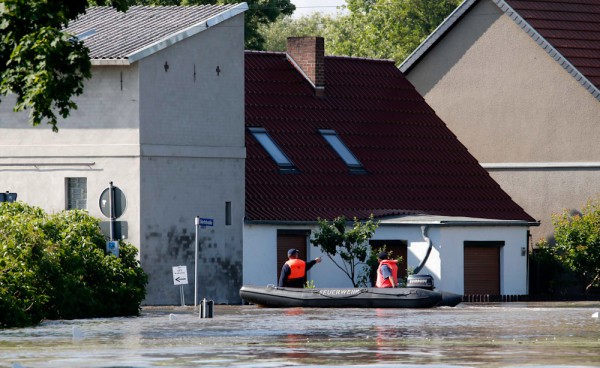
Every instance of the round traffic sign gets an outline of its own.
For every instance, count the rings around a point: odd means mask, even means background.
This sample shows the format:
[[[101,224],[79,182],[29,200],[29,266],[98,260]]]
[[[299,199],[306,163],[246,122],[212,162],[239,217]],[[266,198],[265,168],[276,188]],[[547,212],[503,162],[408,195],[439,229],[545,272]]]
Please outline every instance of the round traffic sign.
[[[120,217],[124,212],[126,208],[126,198],[123,192],[117,187],[113,185],[112,189],[114,194],[113,199],[114,199],[113,208],[113,214],[115,219]],[[101,195],[99,201],[100,210],[106,217],[110,218],[110,198],[109,196],[111,187],[104,189]]]

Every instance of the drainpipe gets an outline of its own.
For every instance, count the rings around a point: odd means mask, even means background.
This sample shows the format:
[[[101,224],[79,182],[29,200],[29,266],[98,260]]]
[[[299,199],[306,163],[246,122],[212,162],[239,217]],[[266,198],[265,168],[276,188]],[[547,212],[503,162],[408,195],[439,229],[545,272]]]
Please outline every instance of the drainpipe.
[[[530,264],[529,257],[530,243],[531,235],[530,230],[527,230],[526,237],[526,242],[527,248],[526,255],[526,295],[529,295],[530,271],[530,267],[529,269]],[[533,251],[533,246],[531,246],[531,251]]]
[[[421,228],[422,233],[422,237],[428,242],[428,249],[426,254],[423,260],[419,266],[414,270],[414,274],[418,274],[425,264],[428,259],[429,256],[433,246],[433,244],[431,240],[427,235],[428,227],[427,225],[422,225]]]

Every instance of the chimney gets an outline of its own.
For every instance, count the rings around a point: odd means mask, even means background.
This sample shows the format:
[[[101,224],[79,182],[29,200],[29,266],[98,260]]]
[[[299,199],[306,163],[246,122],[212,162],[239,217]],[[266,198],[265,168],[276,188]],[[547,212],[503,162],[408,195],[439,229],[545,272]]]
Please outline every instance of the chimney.
[[[315,89],[315,95],[323,98],[325,90],[324,61],[324,39],[321,37],[289,37],[287,40],[287,57],[312,85]]]

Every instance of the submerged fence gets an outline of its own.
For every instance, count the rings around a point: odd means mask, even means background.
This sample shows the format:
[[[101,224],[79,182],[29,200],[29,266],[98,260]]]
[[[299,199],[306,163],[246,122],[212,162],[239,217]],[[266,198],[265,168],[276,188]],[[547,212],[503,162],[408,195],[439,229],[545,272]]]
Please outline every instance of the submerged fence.
[[[528,301],[528,295],[500,295],[478,294],[469,294],[462,296],[462,302],[477,303],[505,302],[515,302]]]

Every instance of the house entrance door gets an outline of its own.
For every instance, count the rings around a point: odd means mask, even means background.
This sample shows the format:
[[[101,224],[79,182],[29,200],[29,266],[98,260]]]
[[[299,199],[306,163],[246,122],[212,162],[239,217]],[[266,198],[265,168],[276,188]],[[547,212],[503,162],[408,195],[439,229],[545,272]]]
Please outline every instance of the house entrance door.
[[[299,258],[303,260],[307,260],[307,240],[309,233],[308,231],[289,231],[279,230],[277,236],[277,274],[276,285],[278,282],[283,264],[288,260],[287,253],[289,249],[294,248],[300,250]]]

